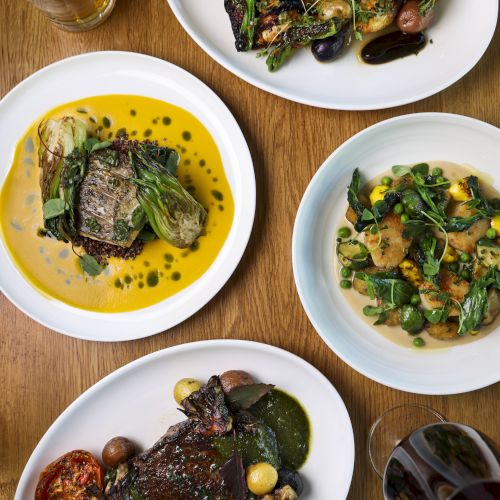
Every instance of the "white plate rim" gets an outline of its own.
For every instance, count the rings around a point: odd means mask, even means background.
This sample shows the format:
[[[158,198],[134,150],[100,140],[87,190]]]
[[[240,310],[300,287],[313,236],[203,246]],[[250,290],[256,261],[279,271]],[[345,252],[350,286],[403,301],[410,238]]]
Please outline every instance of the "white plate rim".
[[[143,326],[140,332],[124,334],[117,327],[115,332],[103,336],[72,331],[71,325],[67,328],[61,328],[46,320],[42,320],[31,310],[31,306],[26,306],[19,303],[2,283],[2,273],[0,273],[0,290],[18,309],[38,323],[59,333],[79,339],[106,342],[134,340],[154,335],[174,327],[192,316],[213,299],[231,277],[243,256],[252,232],[256,202],[256,185],[252,159],[248,145],[239,125],[229,109],[218,95],[207,85],[188,71],[170,62],[144,54],[126,51],[93,51],[65,58],[45,66],[31,74],[12,88],[0,101],[0,113],[6,104],[17,98],[17,94],[47,74],[64,66],[92,59],[108,57],[149,61],[153,64],[161,64],[197,85],[219,108],[225,114],[225,118],[231,125],[231,133],[235,139],[240,157],[239,169],[246,175],[244,206],[248,209],[242,213],[242,221],[231,262],[224,266],[224,272],[219,275],[216,281],[212,281],[210,291],[200,296],[201,300],[188,311],[170,320],[165,316],[163,323],[152,326]],[[65,310],[70,310],[78,316],[94,321],[98,318],[112,320],[119,316],[135,314],[147,311],[150,307],[123,313],[98,313],[73,307],[55,299],[45,300]],[[34,290],[42,300],[46,299],[16,268],[18,276]],[[3,241],[0,237],[0,250],[4,250],[10,262],[15,265]],[[1,188],[11,166],[8,166],[0,183]],[[153,307],[175,297],[175,295],[151,306]],[[235,222],[234,218],[230,231],[231,233]],[[218,255],[211,266],[216,262]]]
[[[81,405],[108,384],[119,378],[123,375],[159,358],[173,356],[181,352],[202,350],[206,347],[217,347],[222,349],[227,346],[241,348],[242,350],[251,349],[258,351],[272,353],[277,356],[282,357],[300,366],[300,368],[309,372],[321,385],[327,389],[342,415],[344,428],[348,431],[351,446],[349,450],[345,450],[345,460],[350,463],[350,473],[344,484],[344,490],[342,498],[347,498],[351,483],[354,469],[355,449],[354,434],[350,417],[344,402],[333,384],[315,367],[295,354],[278,347],[254,341],[230,339],[215,339],[186,343],[170,347],[151,353],[132,361],[112,372],[87,389],[79,396],[57,417],[44,434],[37,444],[26,463],[16,488],[14,500],[23,500],[20,492],[24,491],[29,480],[30,471],[37,458],[38,451],[56,434],[58,426],[78,410]]]
[[[410,393],[428,395],[450,395],[466,393],[481,389],[499,382],[498,376],[494,374],[490,377],[486,374],[478,381],[471,380],[466,386],[444,392],[438,388],[428,387],[424,390],[419,385],[417,389],[403,385],[389,378],[375,374],[347,356],[339,350],[323,331],[311,310],[310,301],[300,277],[300,261],[298,249],[303,215],[314,193],[316,185],[321,182],[321,177],[328,168],[331,161],[342,151],[347,148],[354,142],[375,130],[400,122],[409,122],[420,119],[450,119],[480,128],[485,131],[493,132],[500,137],[500,129],[491,124],[468,116],[450,113],[434,112],[423,112],[401,115],[378,122],[362,130],[347,140],[332,152],[316,172],[307,186],[300,203],[295,220],[292,238],[292,266],[296,288],[303,307],[311,323],[318,334],[329,348],[343,361],[357,372],[372,380],[390,388]]]
[[[412,97],[396,100],[389,100],[384,103],[360,105],[354,102],[348,103],[338,103],[326,100],[305,98],[280,89],[278,86],[270,85],[255,78],[242,71],[227,58],[204,41],[189,24],[188,20],[184,18],[180,9],[177,4],[180,0],[166,0],[181,25],[198,46],[220,65],[246,82],[262,90],[291,101],[319,108],[352,111],[365,111],[391,108],[416,102],[441,92],[458,81],[473,69],[483,56],[490,44],[495,32],[498,17],[499,5],[495,3],[495,14],[484,39],[484,44],[476,57],[463,67],[461,72],[436,86]]]

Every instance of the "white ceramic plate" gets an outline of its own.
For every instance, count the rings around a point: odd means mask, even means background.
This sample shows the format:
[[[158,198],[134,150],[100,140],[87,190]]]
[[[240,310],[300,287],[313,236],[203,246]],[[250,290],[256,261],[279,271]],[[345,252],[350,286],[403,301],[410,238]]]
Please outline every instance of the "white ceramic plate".
[[[0,103],[0,136],[2,140],[0,151],[0,187],[12,163],[16,143],[33,121],[55,106],[89,96],[112,94],[135,94],[160,99],[186,109],[198,118],[210,132],[218,147],[234,200],[234,218],[230,232],[217,258],[203,276],[181,292],[151,307],[127,313],[106,314],[86,311],[43,296],[31,286],[14,266],[3,243],[0,238],[0,289],[17,307],[40,323],[56,331],[79,338],[100,341],[119,341],[145,337],[173,327],[195,313],[215,295],[231,276],[245,250],[252,228],[255,209],[255,179],[251,157],[245,140],[237,123],[223,102],[203,83],[187,72],[167,62],[141,54],[122,52],[96,52],[65,59],[40,70],[19,84]]]
[[[451,394],[471,391],[500,381],[500,365],[497,360],[500,347],[500,328],[470,344],[427,351],[401,347],[389,341],[355,314],[340,291],[334,277],[334,251],[337,228],[345,213],[347,188],[354,168],[358,167],[367,181],[398,164],[411,164],[433,160],[448,161],[471,166],[495,179],[495,188],[500,189],[500,130],[488,124],[463,116],[437,113],[424,113],[403,116],[381,122],[361,132],[346,142],[329,157],[313,178],[303,197],[294,226],[292,253],[295,280],[302,303],[314,327],[331,349],[355,370],[380,383],[404,391],[426,394]]]
[[[310,454],[301,472],[306,484],[304,500],[329,499],[334,491],[335,500],[345,499],[349,490],[354,464],[354,446],[353,433],[349,416],[342,400],[333,386],[317,369],[296,356],[285,351],[268,345],[245,341],[217,340],[192,343],[170,348],[146,356],[129,364],[106,377],[84,393],[64,411],[49,429],[36,447],[23,472],[15,496],[16,500],[32,498],[39,474],[46,465],[64,453],[74,449],[86,449],[99,458],[104,444],[113,436],[122,435],[134,440],[143,449],[148,448],[162,436],[168,427],[182,419],[172,395],[173,386],[180,378],[193,377],[203,381],[215,374],[219,374],[229,369],[242,369],[248,371],[258,380],[274,384],[298,398],[309,415],[312,432]]]
[[[276,73],[268,73],[264,58],[256,59],[256,51],[237,54],[228,16],[224,9],[224,0],[212,0],[209,8],[198,0],[168,0],[170,6],[183,27],[201,48],[224,67],[249,83],[269,92],[294,101],[325,108],[356,110],[388,108],[416,101],[437,93],[454,83],[472,69],[486,50],[494,33],[498,14],[498,0],[440,0],[437,7],[438,13],[434,24],[428,31],[428,37],[433,41],[416,57],[410,57],[379,66],[369,66],[358,61],[357,54],[361,46],[358,42],[346,50],[338,61],[326,64],[318,63],[307,48],[296,52],[291,59]]]

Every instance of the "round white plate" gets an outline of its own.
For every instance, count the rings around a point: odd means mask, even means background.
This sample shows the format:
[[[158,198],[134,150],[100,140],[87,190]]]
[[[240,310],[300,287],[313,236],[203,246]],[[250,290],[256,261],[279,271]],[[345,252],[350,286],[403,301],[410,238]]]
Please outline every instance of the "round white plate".
[[[75,449],[86,449],[99,458],[103,445],[112,437],[118,435],[126,436],[133,440],[143,449],[149,448],[161,437],[169,426],[183,419],[172,394],[174,383],[181,378],[190,377],[205,381],[212,375],[231,369],[242,369],[251,373],[257,380],[273,384],[298,398],[309,415],[312,432],[310,453],[301,471],[305,484],[304,500],[330,499],[333,491],[336,500],[346,499],[354,466],[354,442],[351,422],[343,401],[333,386],[316,368],[289,352],[265,344],[233,340],[216,340],[187,344],[162,350],[130,363],[105,378],[84,393],[62,413],[49,429],[36,447],[23,472],[15,496],[16,500],[32,499],[39,475],[45,466],[65,452]]]
[[[428,38],[433,40],[417,57],[412,56],[379,66],[372,66],[361,63],[356,56],[361,46],[359,42],[346,49],[339,59],[331,63],[321,64],[314,59],[309,48],[298,50],[286,64],[275,73],[269,73],[264,58],[256,58],[257,52],[237,53],[229,20],[224,8],[224,0],[212,0],[210,7],[200,4],[200,0],[168,0],[169,5],[184,28],[199,46],[221,65],[249,83],[269,92],[294,101],[325,108],[356,110],[378,109],[392,107],[420,100],[441,91],[457,81],[475,66],[487,48],[494,34],[498,13],[498,0],[440,0],[436,8],[438,12],[434,24],[427,32]]]
[[[11,164],[17,141],[34,120],[55,106],[89,96],[112,94],[136,94],[163,100],[183,108],[197,117],[209,131],[217,144],[234,200],[234,218],[230,232],[218,256],[206,273],[190,286],[173,296],[148,308],[126,313],[107,314],[86,311],[43,296],[29,284],[15,267],[3,243],[0,238],[0,290],[21,310],[40,323],[58,332],[83,339],[101,341],[122,341],[145,337],[170,328],[190,317],[210,300],[229,279],[245,250],[252,228],[255,210],[255,179],[251,157],[241,130],[229,110],[213,91],[191,74],[165,61],[140,54],[124,52],[94,52],[66,59],[40,70],[19,84],[0,103],[0,136],[2,140],[0,151],[0,187],[5,179]]]
[[[334,251],[337,226],[345,215],[347,190],[354,168],[358,167],[367,181],[398,164],[409,164],[437,160],[469,165],[495,179],[495,188],[500,190],[500,130],[493,126],[464,116],[436,113],[424,113],[402,116],[381,122],[361,132],[339,147],[326,161],[313,178],[304,195],[295,221],[292,249],[293,267],[296,285],[304,308],[316,330],[331,349],[355,370],[376,381],[393,388],[421,394],[451,394],[471,391],[500,381],[500,365],[497,358],[500,347],[500,328],[473,343],[428,351],[402,347],[386,339],[354,313],[341,292],[334,276]]]

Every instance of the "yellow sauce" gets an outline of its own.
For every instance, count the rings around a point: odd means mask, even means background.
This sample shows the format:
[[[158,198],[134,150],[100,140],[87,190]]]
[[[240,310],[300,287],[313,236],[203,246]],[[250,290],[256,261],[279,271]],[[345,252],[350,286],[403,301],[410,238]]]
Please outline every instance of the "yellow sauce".
[[[82,309],[110,313],[129,311],[151,306],[183,290],[203,275],[214,261],[223,245],[232,225],[234,210],[233,198],[216,144],[206,128],[190,113],[176,106],[151,98],[127,95],[110,95],[86,98],[57,107],[35,121],[17,144],[13,163],[0,193],[0,233],[16,265],[25,278],[44,295]],[[181,156],[178,174],[179,180],[208,211],[206,226],[195,250],[178,249],[160,240],[146,243],[142,252],[135,260],[110,259],[105,272],[94,278],[84,274],[70,244],[39,236],[37,232],[43,225],[37,152],[37,129],[40,122],[48,118],[59,118],[65,115],[74,115],[86,122],[91,135],[112,140],[120,129],[125,129],[131,139],[143,140],[148,139],[177,150]],[[81,248],[76,248],[76,252],[83,253]]]

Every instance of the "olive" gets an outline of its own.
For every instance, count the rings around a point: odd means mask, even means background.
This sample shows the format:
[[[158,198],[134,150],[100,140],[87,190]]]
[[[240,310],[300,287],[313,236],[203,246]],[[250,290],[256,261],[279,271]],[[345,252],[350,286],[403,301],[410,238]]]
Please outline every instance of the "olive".
[[[344,32],[340,32],[328,38],[314,40],[311,46],[311,51],[316,59],[321,62],[329,62],[334,60],[338,57],[344,46],[346,40],[346,36]]]
[[[130,459],[134,457],[136,449],[134,444],[128,439],[124,437],[119,436],[113,438],[107,442],[102,451],[102,459],[105,465],[111,468],[114,468]]]
[[[430,9],[423,17],[420,13],[420,2],[417,0],[408,0],[399,12],[396,21],[399,30],[403,32],[412,34],[420,32],[427,28],[432,22],[434,15],[434,9]]]
[[[179,404],[181,404],[183,400],[189,396],[194,392],[199,390],[201,388],[201,384],[197,380],[190,378],[183,378],[176,383],[173,391],[175,400]]]
[[[253,494],[261,496],[273,491],[276,485],[278,478],[278,473],[274,467],[270,464],[265,462],[260,462],[249,466],[246,471],[246,480],[248,488]]]
[[[252,376],[247,372],[242,370],[231,370],[225,372],[219,377],[224,393],[229,393],[233,388],[241,386],[254,384],[254,380]]]
[[[401,327],[406,331],[412,334],[416,334],[423,328],[425,321],[424,315],[418,308],[413,305],[406,304],[401,307]]]
[[[303,493],[303,482],[300,476],[296,471],[292,471],[288,469],[283,468],[278,471],[278,481],[276,486],[279,490],[286,485],[289,485],[295,492],[299,496]]]

